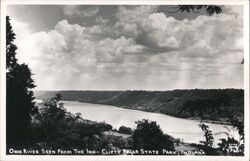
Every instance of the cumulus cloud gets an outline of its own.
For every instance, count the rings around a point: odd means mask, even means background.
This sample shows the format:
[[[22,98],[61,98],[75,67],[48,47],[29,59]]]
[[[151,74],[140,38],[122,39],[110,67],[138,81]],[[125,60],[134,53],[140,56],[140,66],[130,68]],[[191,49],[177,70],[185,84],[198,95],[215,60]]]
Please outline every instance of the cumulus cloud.
[[[13,23],[17,37],[17,43],[20,60],[29,63],[35,76],[34,77],[39,89],[120,89],[124,90],[129,89],[141,89],[160,90],[178,88],[214,88],[235,87],[239,88],[243,87],[243,67],[240,63],[243,56],[243,22],[241,12],[237,12],[243,8],[227,7],[222,14],[213,16],[201,15],[189,20],[188,19],[178,20],[173,17],[157,12],[159,6],[118,6],[112,16],[100,17],[92,21],[96,24],[90,25],[82,25],[85,23],[71,24],[66,20],[59,21],[53,30],[47,32],[29,33],[29,24],[17,23]],[[68,16],[95,16],[101,9],[96,6],[64,6],[64,13]]]

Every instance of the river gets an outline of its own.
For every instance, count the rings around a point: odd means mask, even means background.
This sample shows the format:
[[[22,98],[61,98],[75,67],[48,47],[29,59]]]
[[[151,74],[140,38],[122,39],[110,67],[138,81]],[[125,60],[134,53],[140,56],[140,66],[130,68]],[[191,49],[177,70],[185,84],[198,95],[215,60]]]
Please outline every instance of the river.
[[[185,142],[190,143],[198,143],[202,140],[204,141],[205,139],[201,130],[198,125],[199,125],[200,121],[196,120],[191,120],[179,118],[157,113],[147,112],[129,109],[120,108],[113,106],[88,103],[77,102],[73,101],[63,101],[66,109],[74,114],[80,112],[83,118],[94,121],[103,122],[103,121],[112,125],[114,128],[119,129],[119,127],[123,125],[128,127],[135,128],[136,126],[135,122],[139,120],[146,119],[152,120],[157,122],[160,126],[164,133],[168,134],[176,138],[179,138]],[[206,123],[209,127],[212,132],[214,137],[215,145],[217,148],[217,144],[221,142],[219,139],[223,138],[227,138],[227,136],[224,132],[230,133],[235,139],[239,138],[238,132],[232,128],[232,126],[218,124]]]

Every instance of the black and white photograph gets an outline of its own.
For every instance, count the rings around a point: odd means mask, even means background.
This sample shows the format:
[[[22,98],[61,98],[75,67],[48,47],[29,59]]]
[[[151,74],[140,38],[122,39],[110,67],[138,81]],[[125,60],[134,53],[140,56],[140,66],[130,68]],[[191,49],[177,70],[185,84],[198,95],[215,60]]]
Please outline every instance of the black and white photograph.
[[[63,3],[22,4],[8,3],[4,4],[4,11],[1,15],[1,23],[5,30],[1,37],[3,47],[1,53],[1,113],[3,124],[1,128],[1,141],[5,145],[0,154],[6,157],[33,156],[75,156],[83,158],[90,156],[102,157],[125,156],[132,158],[138,156],[154,156],[178,158],[183,156],[194,157],[211,157],[220,156],[245,160],[249,157],[248,151],[249,93],[249,63],[246,42],[248,38],[246,20],[247,6],[242,3],[199,3],[195,4],[165,3],[118,3],[69,4]]]

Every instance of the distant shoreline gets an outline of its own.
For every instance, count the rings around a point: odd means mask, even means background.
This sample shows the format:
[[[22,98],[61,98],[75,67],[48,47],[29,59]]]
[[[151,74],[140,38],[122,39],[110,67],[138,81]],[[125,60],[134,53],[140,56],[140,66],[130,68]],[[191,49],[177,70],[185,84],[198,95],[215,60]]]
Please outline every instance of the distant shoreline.
[[[239,115],[244,116],[244,89],[236,89],[228,88],[226,89],[181,89],[169,91],[152,91],[138,90],[116,91],[82,91],[78,90],[64,91],[35,91],[35,97],[38,99],[45,99],[53,97],[55,94],[60,93],[62,96],[62,100],[69,101],[77,101],[81,102],[115,106],[120,108],[137,110],[149,112],[162,114],[178,118],[182,118],[191,120],[195,120],[199,121],[202,115],[203,119],[203,122],[210,123],[226,125],[231,125],[231,119],[235,116]]]

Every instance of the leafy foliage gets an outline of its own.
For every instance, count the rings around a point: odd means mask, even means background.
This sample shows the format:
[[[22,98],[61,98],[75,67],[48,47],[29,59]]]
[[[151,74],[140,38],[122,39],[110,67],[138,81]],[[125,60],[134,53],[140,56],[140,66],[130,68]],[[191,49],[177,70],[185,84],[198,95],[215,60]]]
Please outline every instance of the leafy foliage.
[[[133,131],[130,127],[122,126],[119,128],[119,132],[125,134],[132,134]]]
[[[7,69],[15,65],[16,65],[17,61],[16,54],[17,47],[16,46],[13,42],[15,39],[15,33],[13,31],[12,27],[10,23],[10,19],[8,15],[6,18],[6,61]]]
[[[216,5],[179,5],[179,10],[182,12],[186,11],[187,12],[191,12],[195,13],[203,9],[205,9],[208,15],[209,14],[211,16],[215,14],[216,12],[216,14],[220,14],[222,12],[222,8],[220,6]]]
[[[221,141],[222,142],[217,145],[219,145],[219,149],[223,152],[224,155],[238,155],[244,152],[242,150],[238,148],[238,143],[239,145],[238,141],[231,137],[226,138],[228,139],[220,139]]]
[[[164,135],[158,124],[154,121],[151,121],[144,119],[140,121],[138,121],[136,122],[137,126],[133,133],[132,137],[133,139],[133,148],[136,149],[156,150],[163,149],[173,150],[174,149],[173,142],[171,139],[171,137],[167,135]]]
[[[31,122],[31,118],[33,114],[37,111],[37,107],[35,105],[33,93],[32,89],[35,87],[33,79],[31,78],[32,74],[27,64],[19,64],[17,61],[16,54],[17,46],[13,43],[15,39],[15,34],[10,23],[10,19],[7,15],[6,20],[6,66],[7,70],[6,75],[7,97],[6,101],[7,123],[7,145],[19,144],[23,144],[27,142],[28,132]]]
[[[199,126],[202,130],[204,132],[204,136],[206,140],[204,141],[206,142],[203,142],[205,146],[210,146],[210,148],[213,144],[214,140],[212,133],[211,129],[210,131],[209,128],[206,124],[202,123],[200,124],[199,125]]]

